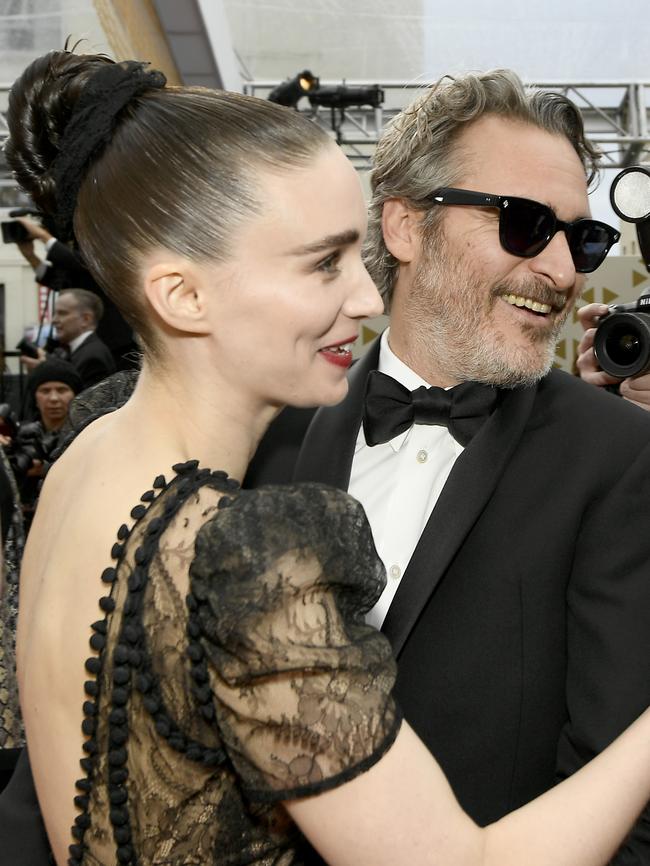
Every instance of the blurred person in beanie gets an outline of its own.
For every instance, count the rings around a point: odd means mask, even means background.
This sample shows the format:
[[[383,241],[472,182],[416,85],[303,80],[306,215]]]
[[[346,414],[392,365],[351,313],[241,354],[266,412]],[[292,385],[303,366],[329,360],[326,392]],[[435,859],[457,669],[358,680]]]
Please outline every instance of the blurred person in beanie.
[[[71,362],[56,358],[48,358],[40,363],[31,372],[27,381],[27,417],[37,418],[37,420],[19,425],[14,441],[7,443],[6,450],[18,486],[27,528],[31,522],[36,505],[41,480],[59,442],[61,429],[66,419],[70,402],[83,388],[82,379]]]

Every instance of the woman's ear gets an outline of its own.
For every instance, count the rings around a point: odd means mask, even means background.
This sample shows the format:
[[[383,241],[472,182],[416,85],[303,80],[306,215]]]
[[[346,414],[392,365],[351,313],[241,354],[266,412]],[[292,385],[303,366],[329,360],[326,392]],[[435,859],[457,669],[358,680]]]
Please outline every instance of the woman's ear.
[[[197,334],[207,334],[210,330],[206,307],[207,295],[198,272],[187,260],[173,257],[160,259],[150,266],[145,274],[144,289],[147,299],[161,320],[170,328],[176,331]]]
[[[420,241],[419,225],[420,221],[419,215],[415,212],[401,199],[389,199],[384,203],[382,213],[382,233],[387,248],[397,261],[404,264],[409,263],[413,260],[419,247]]]

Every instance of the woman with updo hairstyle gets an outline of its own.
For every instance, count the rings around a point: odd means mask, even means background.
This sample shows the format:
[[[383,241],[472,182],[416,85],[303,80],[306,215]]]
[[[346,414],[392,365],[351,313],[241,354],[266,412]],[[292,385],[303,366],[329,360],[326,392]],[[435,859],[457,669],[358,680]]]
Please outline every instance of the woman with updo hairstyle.
[[[438,765],[402,718],[391,693],[396,671],[386,639],[363,621],[386,580],[361,506],[341,491],[314,484],[241,489],[239,483],[265,429],[283,406],[330,405],[344,398],[351,349],[362,318],[381,313],[381,301],[360,260],[367,215],[355,171],[326,133],[290,109],[233,93],[165,86],[164,76],[138,63],[57,51],[36,60],[15,84],[10,95],[7,158],[21,185],[57,228],[57,237],[75,238],[90,270],[137,332],[145,357],[135,390],[123,407],[92,416],[46,477],[24,559],[17,647],[21,703],[36,791],[57,866],[297,864],[447,866],[595,866],[608,861],[650,796],[650,717],[647,712],[591,764],[541,798],[482,830],[460,809]]]

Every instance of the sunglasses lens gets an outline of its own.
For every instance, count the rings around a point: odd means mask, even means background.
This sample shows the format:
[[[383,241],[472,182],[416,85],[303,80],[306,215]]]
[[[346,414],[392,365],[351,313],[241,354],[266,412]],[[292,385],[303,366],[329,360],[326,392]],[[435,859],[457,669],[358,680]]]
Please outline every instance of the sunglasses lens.
[[[581,220],[574,224],[570,232],[569,245],[574,262],[576,271],[583,273],[591,272],[597,268],[604,259],[613,241],[610,232],[606,226],[590,220]]]
[[[551,210],[542,204],[524,199],[510,198],[507,205],[502,207],[500,215],[500,231],[501,243],[507,251],[515,255],[525,257],[533,257],[541,251],[551,238],[555,227],[555,218]]]

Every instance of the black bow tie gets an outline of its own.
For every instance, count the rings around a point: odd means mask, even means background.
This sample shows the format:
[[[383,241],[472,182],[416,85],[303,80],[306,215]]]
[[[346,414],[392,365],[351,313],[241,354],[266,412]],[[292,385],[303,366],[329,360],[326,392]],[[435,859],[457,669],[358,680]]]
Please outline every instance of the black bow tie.
[[[363,418],[363,428],[367,444],[371,446],[386,442],[408,429],[415,423],[447,426],[452,436],[463,446],[467,445],[494,408],[499,390],[491,386],[472,382],[462,383],[448,390],[437,387],[422,386],[411,392],[393,378],[378,371],[373,371],[368,375]]]

